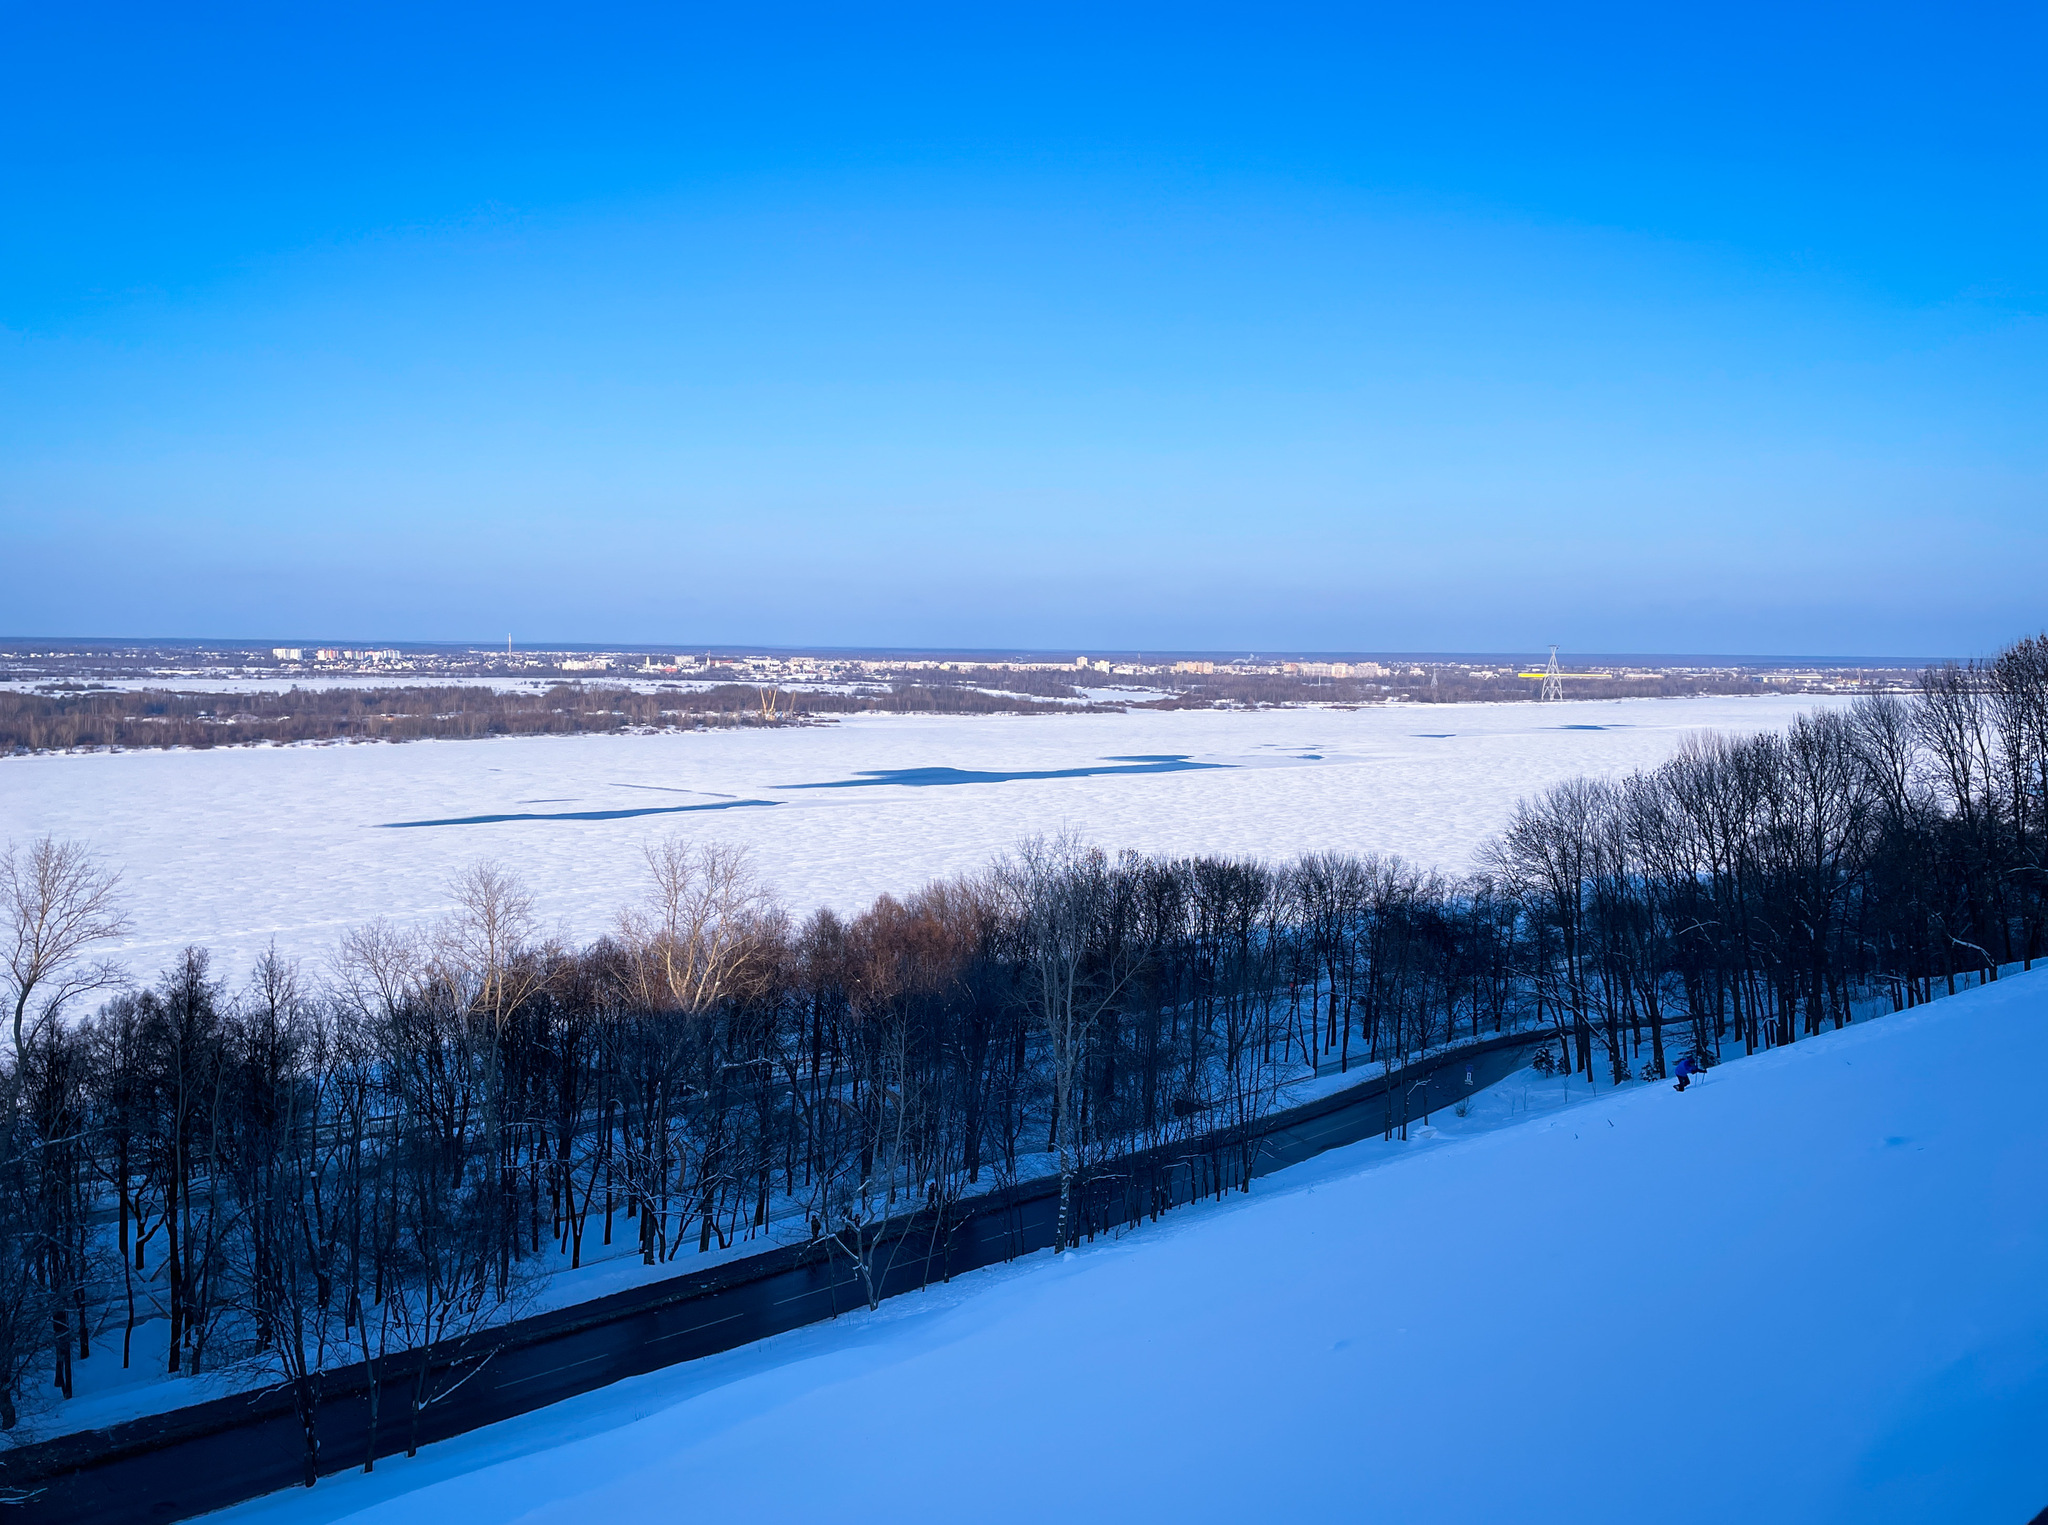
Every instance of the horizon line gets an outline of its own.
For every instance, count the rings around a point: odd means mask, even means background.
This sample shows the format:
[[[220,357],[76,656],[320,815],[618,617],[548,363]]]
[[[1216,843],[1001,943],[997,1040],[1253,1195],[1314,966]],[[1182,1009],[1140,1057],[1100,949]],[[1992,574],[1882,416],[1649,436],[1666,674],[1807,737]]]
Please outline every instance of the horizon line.
[[[1548,643],[1521,650],[1420,650],[1348,648],[1232,647],[977,646],[647,641],[640,642],[514,641],[512,655],[556,652],[733,655],[757,654],[837,656],[843,658],[1072,661],[1078,658],[1131,662],[1183,660],[1225,661],[1250,660],[1545,661]],[[418,651],[505,654],[495,642],[479,640],[430,640],[383,637],[225,636],[197,637],[44,635],[0,636],[0,656],[17,646],[48,645],[156,650],[378,645]],[[1749,666],[1774,663],[1915,668],[1969,659],[1952,654],[1904,656],[1833,653],[1560,650],[1559,659],[1677,665],[1715,664]]]

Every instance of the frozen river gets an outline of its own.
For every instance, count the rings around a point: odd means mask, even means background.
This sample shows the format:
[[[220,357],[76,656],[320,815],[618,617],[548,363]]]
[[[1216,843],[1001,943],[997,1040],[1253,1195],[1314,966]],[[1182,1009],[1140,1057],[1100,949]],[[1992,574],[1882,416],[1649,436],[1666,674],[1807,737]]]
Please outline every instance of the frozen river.
[[[18,842],[46,832],[87,841],[121,871],[134,933],[122,953],[138,970],[154,970],[188,941],[211,946],[237,978],[270,938],[291,954],[319,958],[345,927],[379,916],[421,922],[443,912],[448,877],[479,857],[497,860],[527,881],[547,922],[576,940],[595,935],[641,890],[643,842],[670,833],[749,846],[761,876],[793,909],[852,908],[882,891],[906,891],[933,877],[977,869],[1030,833],[1068,828],[1108,848],[1286,856],[1313,849],[1377,850],[1457,872],[1524,795],[1578,773],[1618,774],[1659,762],[1691,731],[1752,732],[1779,727],[1828,699],[1761,697],[1488,705],[1004,717],[860,716],[832,726],[631,737],[596,736],[41,756],[0,760],[0,838]]]

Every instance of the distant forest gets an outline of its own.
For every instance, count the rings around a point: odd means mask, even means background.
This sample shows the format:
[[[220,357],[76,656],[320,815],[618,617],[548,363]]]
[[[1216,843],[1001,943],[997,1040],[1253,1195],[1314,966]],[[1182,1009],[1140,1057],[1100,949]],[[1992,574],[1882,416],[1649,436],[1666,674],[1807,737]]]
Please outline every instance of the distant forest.
[[[1406,674],[1378,679],[1342,678],[1307,679],[1290,675],[1230,672],[1220,668],[1215,674],[1176,680],[1187,685],[1149,708],[1205,708],[1224,702],[1239,705],[1320,703],[1339,704],[1381,703],[1393,695],[1410,702],[1429,703],[1534,701],[1539,685],[1517,677],[1477,678],[1460,668],[1427,669],[1422,677]],[[1646,678],[1572,679],[1567,688],[1568,698],[1591,700],[1645,697],[1678,697],[1705,694],[1755,694],[1761,690],[1754,678],[1733,674],[1706,676],[1672,673]]]
[[[1014,680],[1000,693],[974,681],[898,682],[883,693],[784,692],[771,686],[732,682],[702,690],[668,689],[646,693],[615,686],[559,684],[539,694],[455,685],[364,688],[299,688],[219,694],[156,690],[85,689],[0,694],[0,754],[83,748],[209,747],[263,742],[382,741],[784,725],[819,717],[869,712],[977,714],[1060,712],[1084,707],[1066,683],[1030,685],[1053,692],[1041,697],[1021,695]]]
[[[985,669],[932,673],[849,692],[794,691],[736,678],[704,689],[666,688],[648,692],[605,683],[560,683],[540,693],[448,684],[353,688],[297,688],[226,693],[54,685],[37,692],[0,692],[0,754],[103,748],[166,748],[322,741],[392,741],[787,725],[857,713],[1042,714],[1101,709],[1059,673]],[[1230,672],[1171,678],[1171,691],[1155,698],[1134,697],[1107,707],[1178,709],[1301,703],[1368,704],[1396,696],[1414,702],[1520,701],[1534,698],[1534,685],[1518,678],[1475,679],[1457,668],[1376,681]],[[1758,692],[1754,680],[1733,675],[1710,678],[1673,674],[1653,678],[1573,681],[1570,696],[1585,699]]]

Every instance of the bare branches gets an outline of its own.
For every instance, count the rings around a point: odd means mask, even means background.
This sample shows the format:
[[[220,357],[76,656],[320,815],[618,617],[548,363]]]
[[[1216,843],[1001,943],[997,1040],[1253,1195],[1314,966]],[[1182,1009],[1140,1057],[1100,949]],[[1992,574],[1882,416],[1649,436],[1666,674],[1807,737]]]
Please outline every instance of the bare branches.
[[[4,971],[11,1010],[13,1052],[21,1054],[26,1021],[32,1002],[53,1013],[81,995],[122,983],[123,973],[111,963],[84,961],[88,948],[124,935],[129,925],[116,904],[119,874],[102,866],[84,845],[45,836],[24,848],[10,847],[0,858],[0,940],[4,940]]]
[[[488,1017],[495,1028],[502,1028],[506,1018],[531,993],[541,974],[525,956],[531,950],[536,930],[532,896],[509,870],[489,860],[480,860],[458,874],[448,885],[457,907],[437,928],[432,943],[432,967],[436,976],[474,1012]]]
[[[763,961],[765,937],[780,929],[780,911],[756,878],[744,848],[671,837],[644,847],[650,882],[646,902],[620,917],[620,937],[632,954],[634,997],[647,1006],[665,1005],[688,1014],[701,1013],[741,988]]]
[[[1029,1003],[1046,1043],[1052,1086],[1051,1146],[1057,1150],[1062,1188],[1056,1250],[1072,1242],[1072,1189],[1085,1140],[1077,1110],[1080,1083],[1100,1026],[1139,964],[1130,923],[1133,861],[1113,868],[1106,854],[1067,831],[1056,838],[1032,837],[998,871],[1009,895],[1029,975]]]
[[[418,934],[381,919],[346,931],[331,962],[334,993],[360,1015],[390,1017],[416,993],[427,976],[431,951]]]

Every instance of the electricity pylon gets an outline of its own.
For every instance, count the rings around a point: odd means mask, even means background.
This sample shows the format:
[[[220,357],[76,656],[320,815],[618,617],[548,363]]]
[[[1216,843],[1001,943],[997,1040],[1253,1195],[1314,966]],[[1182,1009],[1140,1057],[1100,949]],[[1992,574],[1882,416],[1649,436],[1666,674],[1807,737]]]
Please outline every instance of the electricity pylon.
[[[1548,664],[1543,676],[1542,686],[1538,702],[1560,701],[1564,698],[1557,656],[1558,646],[1551,644]]]

